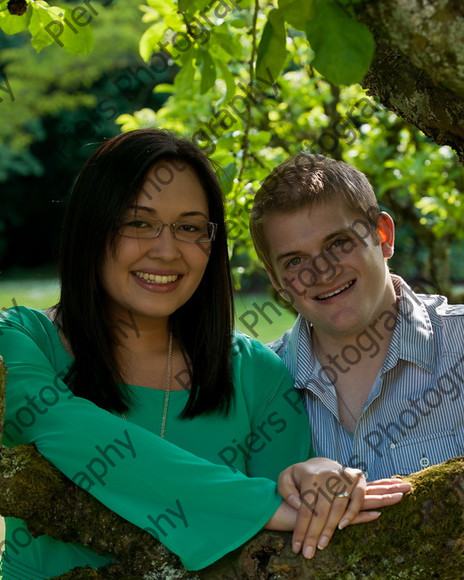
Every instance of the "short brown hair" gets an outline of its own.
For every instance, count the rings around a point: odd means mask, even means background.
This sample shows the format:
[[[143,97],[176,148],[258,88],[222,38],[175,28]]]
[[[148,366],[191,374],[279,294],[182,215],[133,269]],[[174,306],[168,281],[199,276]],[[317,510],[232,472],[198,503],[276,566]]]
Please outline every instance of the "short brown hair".
[[[263,232],[263,224],[267,215],[278,213],[287,213],[303,207],[329,202],[335,199],[343,199],[349,209],[362,218],[376,231],[378,218],[381,212],[373,189],[365,175],[347,163],[329,158],[323,155],[300,152],[277,167],[268,175],[255,195],[253,207],[250,216],[250,230],[257,254],[261,261],[272,270],[267,244]]]

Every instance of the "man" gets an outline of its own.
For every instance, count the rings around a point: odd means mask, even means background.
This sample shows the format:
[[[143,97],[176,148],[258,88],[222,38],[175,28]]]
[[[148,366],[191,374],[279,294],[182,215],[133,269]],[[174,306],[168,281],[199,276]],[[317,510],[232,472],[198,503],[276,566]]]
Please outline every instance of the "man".
[[[302,393],[310,419],[315,453],[363,470],[369,480],[400,474],[408,474],[464,453],[464,306],[449,306],[444,296],[415,294],[402,278],[390,274],[387,263],[394,250],[394,223],[389,215],[380,211],[375,195],[366,177],[348,164],[319,155],[300,153],[277,168],[266,178],[256,195],[250,221],[250,228],[256,249],[275,288],[283,298],[291,302],[299,315],[293,327],[271,346],[284,361],[295,379],[295,386]]]

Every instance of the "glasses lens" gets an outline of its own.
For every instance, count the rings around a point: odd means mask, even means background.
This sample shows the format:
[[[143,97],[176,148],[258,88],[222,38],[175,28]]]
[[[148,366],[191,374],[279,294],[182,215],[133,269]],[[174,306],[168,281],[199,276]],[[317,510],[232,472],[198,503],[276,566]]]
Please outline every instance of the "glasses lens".
[[[119,233],[124,236],[135,238],[152,238],[158,235],[162,222],[154,218],[147,218],[142,216],[132,215],[125,216],[119,229]]]
[[[175,227],[175,237],[179,240],[194,243],[198,243],[210,241],[213,236],[213,226],[210,222],[193,220],[191,221],[184,221],[176,222]]]

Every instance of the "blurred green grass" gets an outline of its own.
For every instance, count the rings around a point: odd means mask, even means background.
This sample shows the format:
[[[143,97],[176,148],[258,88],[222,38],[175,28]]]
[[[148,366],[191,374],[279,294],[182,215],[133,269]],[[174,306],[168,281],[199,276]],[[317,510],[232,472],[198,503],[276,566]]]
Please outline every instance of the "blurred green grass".
[[[16,304],[23,305],[34,308],[45,308],[50,306],[57,302],[59,293],[59,288],[58,281],[54,278],[48,279],[27,279],[19,281],[10,280],[0,281],[0,309],[10,308]]]
[[[293,324],[295,317],[283,304],[276,303],[269,295],[263,293],[255,294],[237,293],[235,297],[236,315],[236,329],[264,343],[270,342],[281,336]],[[12,307],[16,304],[40,309],[49,307],[57,302],[59,294],[59,284],[54,271],[41,269],[27,272],[20,271],[6,275],[0,275],[0,310]]]
[[[285,308],[283,301],[279,303],[273,300],[271,296],[265,293],[255,294],[238,293],[234,296],[236,312],[236,321],[235,328],[254,338],[264,343],[270,342],[278,338],[294,324],[295,316],[291,309]]]

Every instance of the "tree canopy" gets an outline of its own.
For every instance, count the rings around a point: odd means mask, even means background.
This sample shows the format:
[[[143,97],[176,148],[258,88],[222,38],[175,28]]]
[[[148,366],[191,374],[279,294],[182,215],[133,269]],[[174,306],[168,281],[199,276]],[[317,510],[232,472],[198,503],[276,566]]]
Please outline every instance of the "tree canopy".
[[[464,18],[461,9],[451,0],[433,0],[424,9],[421,2],[401,0],[373,1],[345,0],[147,0],[138,10],[135,3],[62,2],[63,8],[43,2],[0,1],[0,28],[7,34],[29,39],[19,46],[2,52],[4,88],[16,91],[8,103],[8,90],[1,91],[0,115],[10,121],[0,125],[3,151],[0,175],[6,181],[12,171],[38,176],[45,168],[33,145],[57,129],[53,121],[79,111],[56,146],[82,159],[89,152],[88,141],[106,133],[143,127],[168,127],[192,138],[221,168],[221,180],[227,198],[231,253],[237,286],[247,287],[259,268],[248,233],[247,218],[256,189],[271,169],[290,155],[302,150],[320,152],[351,163],[367,174],[384,208],[392,213],[399,227],[398,251],[391,264],[400,274],[451,295],[453,280],[464,278],[464,269],[451,250],[461,248],[463,211],[462,198],[462,104],[464,80],[462,34]],[[134,62],[136,40],[142,61],[122,72],[121,61]],[[111,25],[118,21],[118,42],[111,42]],[[140,94],[153,97],[140,106]]]

